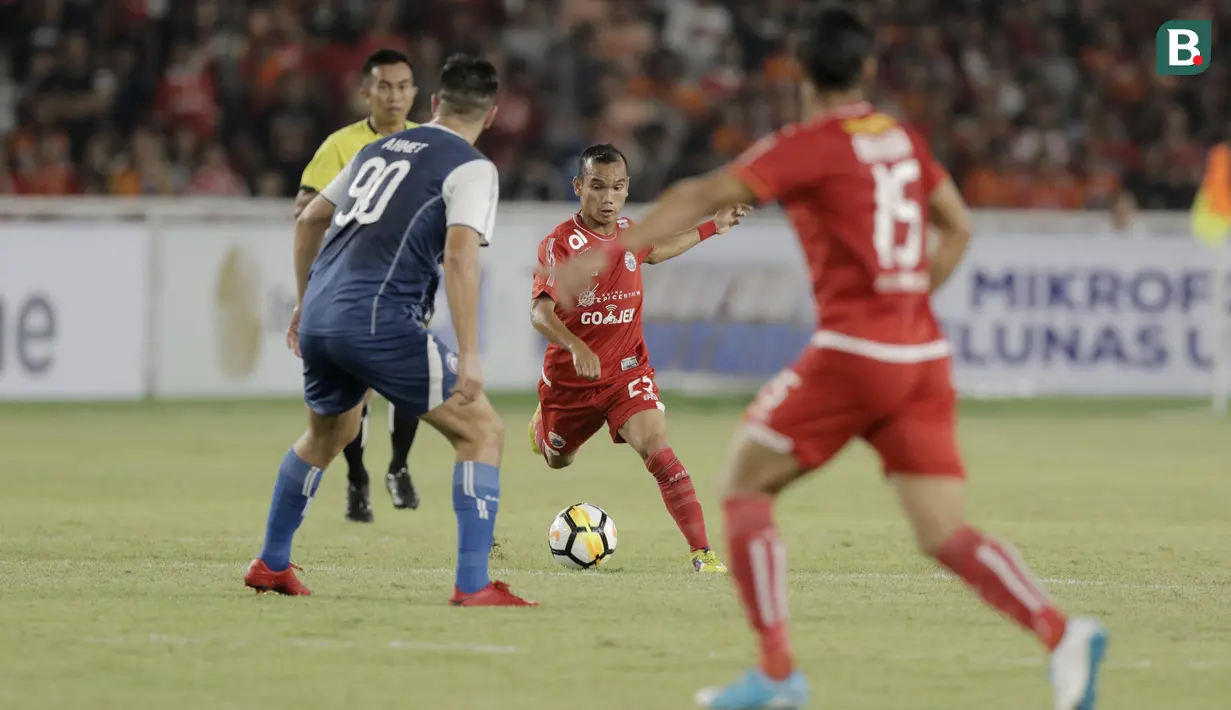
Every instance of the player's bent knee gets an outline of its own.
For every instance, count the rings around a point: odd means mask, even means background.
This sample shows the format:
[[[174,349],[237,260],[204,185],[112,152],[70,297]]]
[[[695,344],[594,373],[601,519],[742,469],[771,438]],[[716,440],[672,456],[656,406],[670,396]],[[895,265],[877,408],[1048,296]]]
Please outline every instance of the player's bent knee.
[[[915,474],[889,474],[888,478],[893,486],[912,529],[919,549],[926,555],[934,557],[965,523],[965,494],[963,480],[950,476],[926,476]]]
[[[744,432],[739,437],[731,463],[723,482],[723,496],[764,495],[776,495],[804,473],[792,454],[777,447],[770,447]]]
[[[505,430],[503,421],[495,411],[489,405],[479,424],[480,436],[484,445],[502,450],[505,436]]]
[[[362,404],[353,409],[338,415],[323,415],[309,410],[309,426],[295,446],[296,454],[307,461],[324,466],[339,454],[345,446],[357,436],[362,425]]]
[[[648,410],[635,413],[621,428],[620,434],[644,459],[661,450],[669,447],[665,417],[660,410]]]
[[[454,397],[427,413],[423,419],[446,437],[461,456],[478,460],[498,460],[503,446],[504,428],[502,421],[486,397],[464,405],[459,397]]]
[[[670,447],[665,431],[663,432],[656,432],[641,439],[633,443],[633,447],[643,460],[647,460],[656,453]]]

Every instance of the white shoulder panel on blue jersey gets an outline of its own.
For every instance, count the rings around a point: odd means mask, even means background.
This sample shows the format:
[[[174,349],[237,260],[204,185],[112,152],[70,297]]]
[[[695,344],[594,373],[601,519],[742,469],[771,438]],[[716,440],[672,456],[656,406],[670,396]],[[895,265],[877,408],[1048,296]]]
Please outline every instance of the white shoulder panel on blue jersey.
[[[354,171],[354,164],[356,158],[352,158],[336,176],[318,193],[331,203],[336,206],[346,197]]]
[[[476,159],[456,167],[443,182],[442,195],[446,208],[446,226],[459,225],[469,227],[479,233],[483,247],[491,243],[499,194],[499,184],[498,171],[491,161],[484,159]]]

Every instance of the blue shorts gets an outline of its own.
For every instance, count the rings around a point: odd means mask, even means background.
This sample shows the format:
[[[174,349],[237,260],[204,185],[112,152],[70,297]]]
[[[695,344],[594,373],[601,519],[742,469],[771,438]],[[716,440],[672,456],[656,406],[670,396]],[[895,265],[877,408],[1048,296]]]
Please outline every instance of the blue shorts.
[[[300,333],[299,340],[303,361],[305,401],[314,412],[321,415],[336,415],[351,410],[362,402],[368,389],[373,389],[399,409],[421,415],[441,405],[450,395],[457,378],[457,355],[437,340],[429,330],[411,325],[404,330],[376,335],[321,335]]]

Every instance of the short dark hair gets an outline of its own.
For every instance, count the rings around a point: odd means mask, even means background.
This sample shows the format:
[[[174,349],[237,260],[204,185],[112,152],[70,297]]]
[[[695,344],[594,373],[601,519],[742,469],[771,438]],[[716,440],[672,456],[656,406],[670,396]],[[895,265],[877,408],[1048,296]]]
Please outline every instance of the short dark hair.
[[[465,116],[476,116],[489,110],[494,104],[496,95],[499,89],[499,82],[496,69],[492,63],[476,56],[464,54],[454,54],[447,59],[441,71],[439,97],[442,112]]]
[[[839,91],[854,88],[859,82],[865,60],[873,54],[875,47],[875,34],[871,26],[864,21],[849,7],[825,2],[805,17],[798,39],[797,57],[816,89],[830,91]]]
[[[400,64],[405,64],[411,71],[413,77],[414,73],[414,67],[409,57],[404,53],[397,50],[387,48],[383,48],[375,51],[368,56],[363,65],[362,70],[365,81],[369,77],[375,68]]]
[[[584,174],[588,165],[600,164],[607,165],[622,161],[627,168],[628,164],[627,159],[621,151],[610,143],[590,145],[581,153],[578,163],[578,175]]]

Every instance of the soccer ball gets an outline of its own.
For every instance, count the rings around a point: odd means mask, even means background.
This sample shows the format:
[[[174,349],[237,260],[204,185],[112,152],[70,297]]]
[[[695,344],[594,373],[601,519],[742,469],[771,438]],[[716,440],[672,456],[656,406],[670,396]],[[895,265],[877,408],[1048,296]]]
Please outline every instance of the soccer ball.
[[[587,569],[601,565],[616,552],[617,532],[614,520],[602,509],[590,503],[577,503],[561,511],[554,517],[548,532],[548,544],[554,559],[562,565],[575,569]]]

